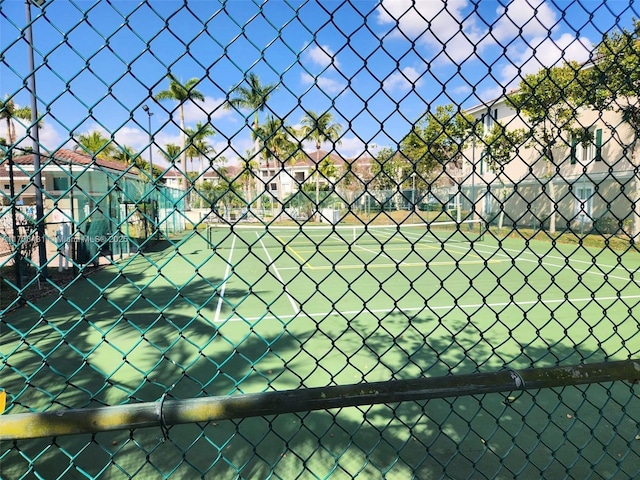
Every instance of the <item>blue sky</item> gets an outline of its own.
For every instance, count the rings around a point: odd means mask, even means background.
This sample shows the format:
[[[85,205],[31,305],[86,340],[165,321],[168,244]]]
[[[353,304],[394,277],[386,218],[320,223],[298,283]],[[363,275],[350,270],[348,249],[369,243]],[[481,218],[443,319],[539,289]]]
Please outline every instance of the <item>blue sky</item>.
[[[157,103],[151,96],[169,85],[165,77],[169,71],[183,81],[196,77],[202,79],[198,87],[207,101],[186,106],[186,126],[209,120],[218,133],[209,142],[232,163],[252,145],[245,117],[252,115],[223,108],[225,99],[250,71],[258,74],[262,82],[278,84],[267,109],[296,126],[306,110],[331,111],[336,121],[343,125],[343,138],[336,150],[347,158],[361,154],[368,144],[371,149],[395,145],[408,132],[412,123],[435,105],[453,103],[468,107],[490,100],[517,85],[521,75],[564,60],[586,61],[593,46],[611,29],[630,26],[632,17],[640,16],[630,1],[553,2],[536,0],[490,1],[449,0],[446,4],[439,0],[409,0],[296,2],[280,0],[258,1],[238,0],[221,3],[211,0],[188,1],[156,0],[148,3],[135,0],[89,1],[49,0],[43,10],[33,7],[39,111],[45,117],[40,142],[50,151],[68,143],[71,135],[97,129],[138,151],[148,150],[147,117],[141,107],[145,104],[152,110],[152,130],[157,144],[179,143],[178,116],[174,102]],[[23,0],[2,0],[0,4],[0,94],[13,96],[17,105],[29,105],[29,94],[24,85],[28,74],[26,41],[21,36],[26,22]]]

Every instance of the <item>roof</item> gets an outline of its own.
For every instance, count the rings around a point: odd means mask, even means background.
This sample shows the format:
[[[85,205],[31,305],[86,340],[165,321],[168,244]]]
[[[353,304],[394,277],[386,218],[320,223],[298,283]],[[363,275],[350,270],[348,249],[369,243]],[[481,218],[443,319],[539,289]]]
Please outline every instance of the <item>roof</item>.
[[[75,165],[88,167],[95,166],[105,169],[137,175],[139,172],[137,168],[121,162],[92,156],[67,149],[58,149],[50,154],[44,152],[40,152],[41,162],[45,167],[45,164],[52,165]],[[34,154],[28,154],[13,157],[14,164],[19,165],[34,165]]]
[[[338,155],[334,153],[327,152],[323,150],[317,150],[313,152],[304,152],[304,156],[298,157],[288,165],[291,167],[315,167],[316,163],[324,160],[328,154],[335,165],[340,166],[346,163],[344,159]],[[260,165],[261,168],[266,168],[266,162],[263,160]]]
[[[315,168],[316,162],[324,160],[328,154],[335,166],[342,168],[346,165],[350,164],[352,166],[360,166],[364,168],[370,167],[376,161],[367,151],[355,157],[346,159],[339,155],[339,154],[322,150],[317,150],[312,152],[304,152],[304,156],[300,158],[296,158],[295,162],[288,164],[288,168],[298,169],[311,168],[311,169]],[[276,162],[270,162],[270,167],[272,168],[281,166]],[[260,165],[260,169],[266,169],[266,162],[262,161]]]

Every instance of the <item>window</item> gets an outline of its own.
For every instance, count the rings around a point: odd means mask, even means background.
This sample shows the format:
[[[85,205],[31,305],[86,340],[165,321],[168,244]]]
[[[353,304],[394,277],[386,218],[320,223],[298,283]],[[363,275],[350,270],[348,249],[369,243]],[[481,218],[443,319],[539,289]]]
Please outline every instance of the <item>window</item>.
[[[486,150],[483,150],[480,156],[480,159],[476,167],[476,171],[479,175],[483,175],[485,173],[492,173],[493,171],[488,161],[489,160],[487,154]]]
[[[577,160],[584,165],[592,161],[602,161],[602,129],[597,129],[593,128],[588,131],[590,139],[583,143],[580,138],[572,135],[571,142],[571,164],[576,164]]]
[[[580,161],[584,164],[589,162],[595,158],[595,146],[592,141],[588,141],[586,144],[582,144],[580,150],[581,156]]]
[[[271,183],[270,186],[270,190],[272,191],[276,191],[277,189],[277,183]]]
[[[575,203],[574,212],[575,216],[582,220],[592,217],[592,212],[593,184],[582,184],[574,185],[575,197]]]
[[[482,121],[484,125],[485,132],[490,132],[494,126],[495,123],[498,117],[498,109],[493,110],[489,109],[486,114],[482,114]]]
[[[484,195],[483,199],[482,212],[484,214],[485,218],[488,218],[491,214],[493,210],[493,203],[494,197],[490,190],[488,190]]]

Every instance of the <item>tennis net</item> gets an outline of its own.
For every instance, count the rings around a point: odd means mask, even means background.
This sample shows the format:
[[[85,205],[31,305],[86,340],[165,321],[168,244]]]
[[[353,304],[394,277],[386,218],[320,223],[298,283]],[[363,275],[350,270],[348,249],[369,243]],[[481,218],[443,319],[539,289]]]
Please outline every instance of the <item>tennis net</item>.
[[[451,221],[424,223],[385,225],[318,225],[308,226],[304,225],[292,226],[221,224],[211,224],[207,226],[207,241],[212,249],[225,245],[230,246],[232,241],[235,248],[284,248],[288,247],[320,249],[324,247],[339,247],[350,248],[356,246],[372,246],[405,245],[409,247],[426,243],[432,244],[465,243],[482,241],[486,223],[482,220],[466,220],[461,222]]]

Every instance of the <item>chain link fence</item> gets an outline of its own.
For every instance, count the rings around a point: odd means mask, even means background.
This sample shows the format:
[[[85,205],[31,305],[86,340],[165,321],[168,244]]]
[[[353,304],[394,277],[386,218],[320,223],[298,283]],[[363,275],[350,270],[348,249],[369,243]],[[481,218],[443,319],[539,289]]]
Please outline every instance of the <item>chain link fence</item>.
[[[640,26],[634,2],[587,3],[517,0],[499,4],[479,2],[211,2],[9,1],[0,1],[2,100],[0,191],[1,478],[637,478],[640,474],[640,343],[638,286],[640,217],[638,154]]]

